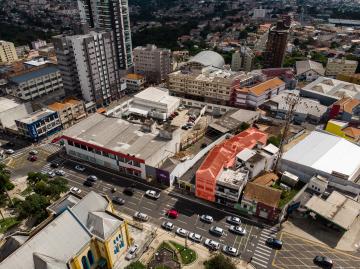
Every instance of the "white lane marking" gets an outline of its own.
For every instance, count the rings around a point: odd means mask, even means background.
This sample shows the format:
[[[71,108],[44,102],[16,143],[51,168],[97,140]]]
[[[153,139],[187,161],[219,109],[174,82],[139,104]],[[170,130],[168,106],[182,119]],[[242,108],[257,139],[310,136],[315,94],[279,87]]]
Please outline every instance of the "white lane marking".
[[[135,210],[126,206],[121,206],[131,211],[135,211]]]
[[[267,265],[264,265],[256,261],[254,261],[250,262],[258,265],[264,268],[267,268]]]
[[[254,255],[255,256],[268,260],[270,256],[270,254],[266,253],[259,252],[258,250],[255,250]]]
[[[253,258],[254,259],[255,259],[263,263],[267,264],[268,263],[268,259],[264,259],[263,257],[257,257],[260,255],[255,255],[254,253]]]
[[[203,228],[199,227],[197,227],[197,228],[206,232],[207,232],[207,230]]]
[[[154,211],[153,210],[146,207],[142,206],[142,208],[150,211]]]
[[[272,252],[272,249],[264,245],[265,246],[259,246],[259,245],[255,248],[259,249],[258,248],[262,250],[266,251],[270,253]]]
[[[136,206],[137,204],[133,202],[129,201],[127,202],[130,204],[132,204]]]
[[[184,224],[188,224],[187,223],[181,220],[176,220],[179,222]]]
[[[156,206],[157,204],[153,202],[149,201],[146,202],[146,203]]]

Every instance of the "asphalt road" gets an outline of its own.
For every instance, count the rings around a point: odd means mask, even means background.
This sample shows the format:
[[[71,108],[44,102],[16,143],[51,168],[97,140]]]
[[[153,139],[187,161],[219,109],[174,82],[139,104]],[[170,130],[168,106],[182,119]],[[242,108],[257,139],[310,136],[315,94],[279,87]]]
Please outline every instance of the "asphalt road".
[[[60,168],[65,171],[65,178],[67,178],[70,186],[75,186],[82,190],[81,195],[83,196],[91,190],[107,195],[111,198],[117,196],[123,197],[126,201],[125,205],[121,206],[115,205],[115,209],[129,215],[133,215],[137,210],[150,216],[150,221],[159,227],[166,220],[168,220],[166,213],[169,209],[176,209],[179,213],[178,218],[169,220],[175,225],[174,233],[178,227],[203,235],[202,244],[207,237],[224,245],[228,245],[234,247],[239,251],[241,258],[248,260],[252,259],[253,265],[257,268],[272,268],[271,262],[276,252],[265,245],[265,239],[271,236],[276,236],[276,228],[271,228],[263,229],[249,223],[242,217],[242,226],[247,230],[247,234],[243,236],[233,234],[228,231],[230,225],[226,221],[226,217],[233,214],[227,212],[214,206],[204,204],[198,201],[174,192],[167,193],[163,191],[159,199],[154,200],[145,196],[146,190],[155,188],[150,187],[143,183],[95,168],[81,163],[87,169],[83,172],[79,172],[74,169],[76,163],[71,160],[62,160],[58,158],[56,161],[63,163]],[[209,229],[212,225],[224,228],[225,234],[220,237],[215,236],[209,233]],[[93,187],[87,187],[82,184],[89,175],[96,175],[99,179]],[[201,214],[209,214],[215,219],[212,224],[203,223],[200,219]],[[134,184],[135,184],[135,194],[131,196],[123,195],[123,189]],[[51,170],[50,164],[46,164],[40,171],[45,173]],[[114,186],[118,190],[114,193],[111,191]]]

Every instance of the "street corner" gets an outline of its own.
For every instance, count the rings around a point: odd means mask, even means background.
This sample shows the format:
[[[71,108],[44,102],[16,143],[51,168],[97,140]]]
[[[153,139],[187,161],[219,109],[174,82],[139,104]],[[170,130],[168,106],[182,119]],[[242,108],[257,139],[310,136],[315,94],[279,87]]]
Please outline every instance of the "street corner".
[[[334,268],[358,269],[360,262],[360,256],[353,253],[344,252],[337,250],[331,248],[313,241],[299,237],[295,235],[284,232],[282,232],[279,237],[283,242],[283,246],[281,250],[276,251],[272,263],[273,267],[285,269],[318,268],[313,262],[314,257],[318,255],[321,256],[325,256],[333,260],[334,264]]]

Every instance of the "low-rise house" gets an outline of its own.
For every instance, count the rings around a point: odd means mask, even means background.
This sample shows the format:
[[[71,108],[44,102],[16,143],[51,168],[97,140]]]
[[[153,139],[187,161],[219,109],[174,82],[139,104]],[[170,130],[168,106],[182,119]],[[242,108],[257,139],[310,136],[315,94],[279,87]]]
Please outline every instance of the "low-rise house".
[[[309,81],[313,81],[319,77],[319,76],[323,76],[325,72],[325,70],[322,65],[323,64],[314,61],[308,60],[304,60],[306,61],[296,61],[296,76],[301,80]]]
[[[349,124],[350,123],[337,120],[329,120],[326,126],[325,130],[330,133],[334,134],[338,136],[354,142],[360,142],[360,129],[355,127],[349,126]]]
[[[135,74],[130,73],[132,74],[127,74],[127,75],[121,78],[121,84],[125,83],[126,85],[126,92],[130,93],[134,92],[138,92],[144,90],[145,86],[145,78],[143,75]]]
[[[348,97],[346,97],[337,101],[331,105],[328,109],[328,118],[331,119],[337,119],[348,122],[359,122],[360,124],[360,100]]]
[[[62,102],[56,102],[49,105],[48,106],[49,109],[58,112],[60,119],[63,128],[66,128],[72,125],[81,119],[81,118],[86,117],[86,113],[83,101],[78,100],[76,99],[70,98],[68,99],[67,99]]]

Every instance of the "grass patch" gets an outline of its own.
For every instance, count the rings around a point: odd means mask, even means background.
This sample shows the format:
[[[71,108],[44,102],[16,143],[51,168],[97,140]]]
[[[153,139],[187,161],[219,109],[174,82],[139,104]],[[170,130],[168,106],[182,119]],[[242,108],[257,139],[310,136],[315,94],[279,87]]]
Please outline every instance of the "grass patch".
[[[137,261],[135,262],[134,262],[130,264],[126,267],[124,268],[127,269],[146,269],[146,266],[141,263],[142,262]]]
[[[25,197],[29,195],[29,194],[33,192],[33,191],[32,187],[28,186],[25,190],[21,192],[21,195]]]
[[[193,250],[184,246],[173,241],[170,241],[171,244],[177,249],[180,254],[182,262],[185,265],[189,264],[195,261],[197,257],[196,252]]]
[[[296,186],[290,190],[289,191],[283,190],[280,186],[280,181],[276,181],[271,187],[277,189],[282,190],[281,199],[280,197],[279,207],[280,209],[284,207],[288,202],[292,200],[294,196],[298,193],[301,188],[301,186]]]
[[[2,220],[0,220],[0,233],[4,233],[5,232],[11,228],[19,223],[19,222],[16,218],[12,218],[10,217],[11,218],[6,218]]]

